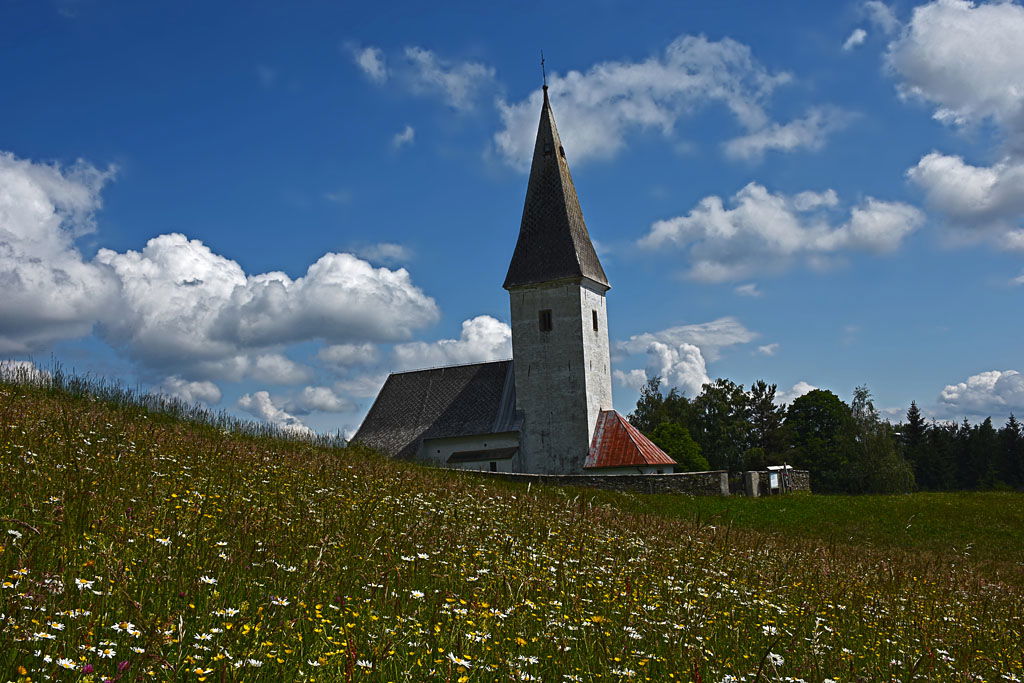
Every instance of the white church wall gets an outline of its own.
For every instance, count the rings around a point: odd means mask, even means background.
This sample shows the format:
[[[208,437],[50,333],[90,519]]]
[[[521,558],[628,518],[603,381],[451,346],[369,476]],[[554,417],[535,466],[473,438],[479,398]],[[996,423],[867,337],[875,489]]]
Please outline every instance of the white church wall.
[[[519,447],[520,443],[518,432],[487,434],[424,440],[420,447],[418,461],[445,468],[491,471],[491,462],[496,463],[494,472],[511,472],[522,471],[519,467],[520,455],[516,454],[511,458],[483,459],[479,461],[449,463],[448,460],[453,453],[467,451],[479,451]]]

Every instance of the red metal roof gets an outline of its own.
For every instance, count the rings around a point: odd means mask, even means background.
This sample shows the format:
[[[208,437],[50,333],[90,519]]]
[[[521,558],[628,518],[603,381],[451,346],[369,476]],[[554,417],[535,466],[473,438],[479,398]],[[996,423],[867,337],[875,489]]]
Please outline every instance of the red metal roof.
[[[674,465],[676,462],[614,410],[600,411],[591,447],[584,467],[585,469],[619,467],[630,467],[664,465]]]

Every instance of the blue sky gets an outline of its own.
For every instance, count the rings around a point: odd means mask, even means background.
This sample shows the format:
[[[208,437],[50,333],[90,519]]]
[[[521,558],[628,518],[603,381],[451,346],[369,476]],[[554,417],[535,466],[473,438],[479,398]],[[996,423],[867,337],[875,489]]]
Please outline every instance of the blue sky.
[[[0,5],[0,224],[0,358],[48,360],[299,428],[353,430],[387,371],[508,357],[508,299],[501,285],[515,241],[540,103],[539,52],[546,52],[552,103],[588,224],[613,287],[608,295],[617,409],[628,413],[644,376],[657,372],[692,395],[707,378],[776,382],[785,398],[818,386],[848,398],[855,385],[868,384],[880,406],[897,418],[912,400],[941,420],[1024,412],[1024,317],[1024,8],[1015,3],[655,3],[390,4],[372,8],[364,3],[154,3],[4,0]]]

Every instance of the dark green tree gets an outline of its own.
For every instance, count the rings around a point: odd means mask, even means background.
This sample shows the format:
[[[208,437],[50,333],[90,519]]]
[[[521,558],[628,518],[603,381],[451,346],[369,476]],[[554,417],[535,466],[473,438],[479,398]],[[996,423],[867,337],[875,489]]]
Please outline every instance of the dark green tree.
[[[971,430],[970,439],[968,449],[969,458],[976,480],[976,488],[988,490],[999,488],[1003,488],[1007,485],[1001,480],[999,470],[999,439],[990,417]]]
[[[701,454],[699,445],[694,441],[685,427],[677,423],[663,422],[650,435],[651,440],[668,455],[676,461],[678,470],[687,471],[706,471],[710,469],[709,463]]]
[[[661,378],[656,376],[648,379],[642,388],[636,407],[627,417],[630,423],[649,437],[660,424],[666,422],[674,423],[686,426],[689,416],[690,401],[675,388],[671,389],[667,395],[663,395],[660,388]]]
[[[741,470],[743,466],[743,456],[749,447],[750,429],[748,398],[742,386],[721,378],[704,385],[702,393],[691,402],[691,433],[701,448],[701,452],[707,459],[713,469]]]
[[[1019,422],[1011,412],[1006,425],[999,431],[1000,449],[1000,476],[1006,484],[1016,489],[1024,488],[1024,433]]]
[[[640,395],[635,408],[627,417],[630,423],[646,435],[650,435],[657,426],[666,421],[665,399],[660,390],[661,378],[656,376],[649,378],[640,391]]]
[[[849,489],[848,442],[853,432],[852,415],[849,407],[831,391],[816,389],[795,399],[787,410],[784,428],[790,447],[785,456],[788,462],[799,468],[809,470],[814,489],[823,492],[842,492]]]
[[[957,477],[954,488],[958,490],[976,488],[980,479],[973,459],[972,448],[972,427],[966,416],[959,425],[955,433],[955,457]]]
[[[900,453],[890,424],[880,419],[872,401],[870,392],[866,386],[859,386],[855,390],[851,408],[853,434],[847,441],[849,474],[848,491],[854,493],[899,493],[912,491],[916,488],[912,468]]]
[[[922,487],[932,490],[952,490],[960,487],[957,464],[957,455],[959,448],[959,426],[955,423],[933,423],[926,433],[926,443],[920,459],[921,465]]]
[[[746,458],[750,463],[763,462],[759,467],[749,467],[745,465],[745,469],[759,469],[768,464],[779,464],[785,445],[782,427],[785,417],[784,407],[776,405],[775,401],[777,388],[775,384],[769,385],[761,379],[752,384],[748,396],[750,429],[748,454]]]
[[[925,452],[928,426],[916,404],[913,400],[906,414],[906,423],[901,426],[900,437],[904,457],[912,466],[916,480],[919,485],[923,486],[928,477],[924,469],[927,458]]]

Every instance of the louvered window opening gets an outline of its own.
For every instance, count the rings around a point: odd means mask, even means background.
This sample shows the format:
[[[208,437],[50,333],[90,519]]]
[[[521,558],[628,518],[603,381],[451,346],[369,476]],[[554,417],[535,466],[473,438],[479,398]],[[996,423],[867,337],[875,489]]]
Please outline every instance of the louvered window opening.
[[[545,309],[540,311],[539,312],[539,327],[540,331],[545,332],[551,331],[553,326],[552,323],[552,309]]]

